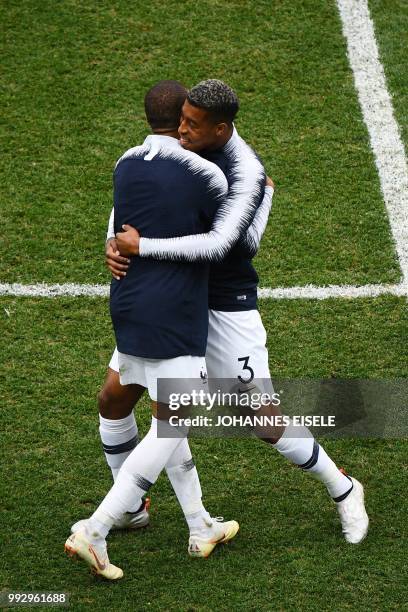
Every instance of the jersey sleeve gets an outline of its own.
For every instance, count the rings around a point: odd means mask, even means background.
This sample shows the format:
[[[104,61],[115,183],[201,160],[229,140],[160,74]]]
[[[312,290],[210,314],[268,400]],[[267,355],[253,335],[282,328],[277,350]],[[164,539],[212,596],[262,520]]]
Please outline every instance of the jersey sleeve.
[[[238,242],[238,246],[242,254],[251,259],[257,254],[263,234],[264,234],[272,205],[272,202],[274,191],[273,187],[267,186],[265,189],[265,193],[262,201],[255,214],[253,221],[246,231],[240,238]]]
[[[253,219],[265,186],[265,173],[262,165],[251,148],[247,146],[234,151],[231,160],[231,177],[228,195],[220,205],[215,215],[211,229],[208,233],[164,239],[146,238],[140,237],[139,252],[140,257],[193,262],[193,261],[217,262],[222,260],[237,242],[241,234],[247,230]]]
[[[114,208],[112,207],[108,224],[106,240],[110,239],[115,238],[114,223]]]

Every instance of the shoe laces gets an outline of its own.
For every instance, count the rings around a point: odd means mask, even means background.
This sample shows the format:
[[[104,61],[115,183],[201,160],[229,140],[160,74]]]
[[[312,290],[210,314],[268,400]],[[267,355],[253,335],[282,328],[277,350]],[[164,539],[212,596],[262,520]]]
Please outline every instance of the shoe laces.
[[[210,516],[207,512],[207,515],[203,517],[207,527],[210,527],[214,525],[214,523],[221,523],[224,521],[224,517],[221,516],[215,517]]]

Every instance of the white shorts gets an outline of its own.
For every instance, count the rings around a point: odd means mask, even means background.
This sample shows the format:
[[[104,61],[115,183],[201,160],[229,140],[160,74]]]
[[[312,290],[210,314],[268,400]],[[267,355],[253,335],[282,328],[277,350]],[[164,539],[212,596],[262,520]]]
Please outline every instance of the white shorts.
[[[157,401],[157,383],[158,379],[173,379],[177,380],[177,389],[172,387],[172,390],[176,389],[179,393],[190,393],[194,390],[200,390],[201,386],[206,384],[207,380],[207,375],[205,357],[189,356],[182,356],[170,359],[147,359],[121,353],[115,347],[115,349],[108,367],[119,373],[121,385],[137,384],[148,389],[149,395],[153,401]]]
[[[266,346],[266,333],[259,312],[255,310],[230,312],[209,310],[209,327],[206,357],[207,368],[209,379],[231,379],[243,384],[252,382],[253,379],[261,379],[270,381],[270,375],[268,361],[268,352]]]
[[[266,333],[258,310],[229,312],[223,311],[209,310],[209,326],[206,359],[197,357],[182,357],[166,360],[150,360],[133,357],[139,362],[136,372],[137,379],[136,383],[148,388],[150,396],[156,401],[157,395],[157,378],[179,378],[180,376],[194,378],[200,377],[201,369],[207,364],[208,379],[228,379],[242,383],[251,383],[253,379],[270,381],[270,374],[268,362],[268,352],[266,346]],[[119,371],[118,352],[115,348],[109,367],[115,371]],[[268,385],[261,385],[266,392],[273,392]],[[177,360],[199,360],[196,366],[194,361],[187,363]],[[133,384],[129,382],[122,382],[126,379],[121,375],[121,384]],[[160,366],[160,374],[156,373]],[[193,372],[190,375],[183,372]],[[149,388],[149,380],[152,384]]]

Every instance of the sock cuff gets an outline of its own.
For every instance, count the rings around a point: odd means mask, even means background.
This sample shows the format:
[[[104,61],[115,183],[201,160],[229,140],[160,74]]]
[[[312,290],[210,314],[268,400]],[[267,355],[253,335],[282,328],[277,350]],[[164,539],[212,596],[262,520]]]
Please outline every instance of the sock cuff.
[[[309,439],[313,440],[313,436],[309,429],[301,425],[293,425],[292,419],[286,427],[281,437],[273,446],[278,450],[284,450],[286,446],[292,444],[292,440],[305,439]]]
[[[107,419],[99,415],[100,429],[104,431],[108,431],[114,433],[123,433],[133,428],[137,430],[137,426],[134,414],[132,411],[128,416],[122,419]]]

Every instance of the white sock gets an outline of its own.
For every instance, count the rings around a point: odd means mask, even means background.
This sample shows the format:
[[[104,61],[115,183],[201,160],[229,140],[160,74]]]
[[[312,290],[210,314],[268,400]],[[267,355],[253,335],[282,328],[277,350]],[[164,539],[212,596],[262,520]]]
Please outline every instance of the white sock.
[[[123,419],[107,419],[99,415],[100,424],[99,431],[106,460],[112,472],[114,482],[121,466],[125,460],[139,442],[137,426],[133,412]]]
[[[111,470],[114,482],[123,463],[137,445],[139,441],[138,434],[138,430],[134,414],[133,412],[123,419],[107,419],[99,415],[100,423],[99,429],[103,448],[106,460]],[[133,503],[128,509],[129,512],[135,512],[139,509],[140,505]]]
[[[86,523],[85,531],[88,538],[90,542],[94,545],[103,545],[111,527],[113,523],[108,520],[107,522],[102,522],[100,516],[99,519],[92,516]]]
[[[316,442],[311,433],[306,427],[300,426],[294,426],[292,423],[285,428],[284,433],[277,443],[273,445],[281,454],[304,470],[311,473],[316,479],[324,483],[329,493],[334,500],[338,502],[345,498],[352,488],[352,484],[349,478],[340,471],[321,446]]]
[[[171,456],[165,467],[168,476],[184,514],[188,525],[191,531],[199,529],[206,526],[205,518],[210,518],[202,503],[202,493],[198,473],[192,458],[191,452],[187,438],[184,438]]]
[[[124,462],[113,486],[91,518],[107,526],[109,530],[114,522],[119,520],[132,504],[140,506],[142,498],[158,477],[170,457],[181,442],[183,438],[175,436],[175,429],[163,421],[160,424],[159,436],[167,435],[170,437],[158,437],[157,428],[158,420],[153,416],[150,430],[138,445],[130,454]]]

